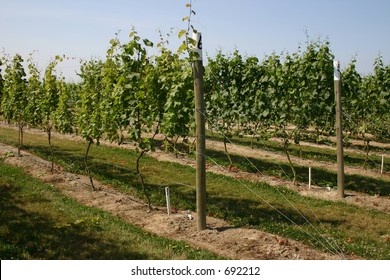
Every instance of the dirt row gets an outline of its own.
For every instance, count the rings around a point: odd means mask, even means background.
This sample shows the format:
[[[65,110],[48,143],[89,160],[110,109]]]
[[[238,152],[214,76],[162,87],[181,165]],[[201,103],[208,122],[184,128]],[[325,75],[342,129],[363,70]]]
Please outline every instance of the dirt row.
[[[334,253],[324,253],[309,247],[299,242],[254,229],[236,228],[222,220],[211,217],[207,218],[207,229],[203,231],[197,231],[197,214],[181,211],[172,215],[168,216],[163,208],[148,212],[145,204],[133,197],[120,193],[110,186],[95,181],[96,187],[101,190],[92,192],[88,177],[65,172],[60,166],[56,166],[55,171],[50,171],[50,162],[23,151],[21,158],[14,156],[17,152],[15,148],[0,143],[0,154],[6,163],[23,168],[28,174],[54,186],[64,194],[83,204],[110,212],[128,222],[155,234],[178,240],[184,241],[196,248],[208,250],[222,256],[233,259],[355,259],[355,256],[345,256]]]
[[[294,185],[292,181],[286,180],[276,176],[271,176],[259,173],[251,173],[242,171],[237,169],[229,170],[223,166],[212,164],[207,164],[207,171],[231,177],[237,180],[249,180],[255,182],[265,182],[271,186],[275,187],[284,186],[298,192],[303,196],[307,196],[335,201],[340,200],[336,190],[313,185],[308,189],[308,184],[302,184]],[[370,209],[375,209],[390,214],[390,196],[374,196],[348,190],[345,191],[346,197],[343,201]],[[284,163],[287,162],[286,156],[276,153],[234,144],[228,143],[228,147],[229,153],[244,156],[250,158],[266,159]],[[184,156],[177,157],[173,154],[157,149],[153,152],[148,152],[148,155],[160,161],[167,161],[189,166],[195,168],[195,160]],[[331,171],[336,172],[337,164],[312,160],[291,156],[293,163],[303,166],[322,168]],[[386,183],[390,184],[390,174],[380,174],[374,171],[357,167],[345,166],[345,173],[361,175],[374,178],[381,178],[387,181]],[[62,134],[53,132],[53,137],[75,141],[85,142],[85,140],[79,136],[71,134]],[[206,144],[207,149],[212,149],[220,151],[224,151],[223,143],[207,139]],[[42,130],[34,129],[28,129],[27,133],[46,135]],[[101,144],[109,146],[118,147],[117,143],[112,143],[108,141],[101,140]],[[126,149],[135,149],[136,147],[132,144],[123,144],[119,147]],[[156,139],[163,139],[164,135],[157,135]],[[9,128],[5,123],[0,125]]]
[[[282,163],[288,163],[287,156],[269,151],[257,149],[253,149],[249,147],[228,143],[227,146],[229,153],[243,156],[248,158],[252,158],[265,159],[275,161]],[[337,172],[337,165],[334,163],[305,159],[290,155],[290,157],[293,163],[294,164],[302,166],[311,167],[321,168],[333,172]],[[390,174],[380,174],[379,170],[375,171],[369,169],[365,169],[361,167],[344,166],[345,174],[355,175],[354,174],[362,175],[367,177],[388,179],[390,184]],[[208,140],[206,146],[210,149],[221,151],[225,150],[222,142]]]

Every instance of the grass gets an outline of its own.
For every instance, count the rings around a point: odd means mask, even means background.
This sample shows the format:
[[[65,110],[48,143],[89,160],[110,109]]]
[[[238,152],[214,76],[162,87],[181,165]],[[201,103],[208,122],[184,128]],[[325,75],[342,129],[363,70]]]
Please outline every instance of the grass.
[[[9,166],[0,161],[0,259],[217,259],[220,258],[208,252],[194,249],[182,242],[174,241],[148,233],[113,216],[106,212],[79,204],[73,200],[64,196],[51,186],[30,177],[18,168]]]
[[[333,250],[328,243],[336,244],[337,249],[349,254],[355,254],[367,259],[390,259],[390,243],[383,236],[390,235],[390,215],[377,211],[364,209],[341,202],[334,202],[302,197],[293,191],[283,188],[274,188],[264,183],[252,183],[245,181],[239,181],[220,175],[209,173],[207,177],[207,189],[208,215],[225,219],[235,226],[243,226],[257,228],[298,240],[322,250]],[[164,205],[164,188],[168,185],[171,189],[171,202],[177,209],[188,209],[195,210],[195,189],[190,186],[195,186],[195,172],[193,168],[167,162],[159,162],[147,156],[142,159],[141,166],[154,205]],[[113,185],[121,191],[137,195],[142,197],[142,191],[135,175],[135,161],[137,153],[119,148],[112,148],[101,145],[91,148],[91,169],[95,177]],[[68,169],[75,172],[83,172],[83,163],[82,158],[87,143],[64,140],[54,138],[53,142],[55,146],[55,161],[63,165]],[[25,143],[28,150],[48,159],[49,152],[48,148],[44,146],[45,140],[43,135],[26,134]],[[17,138],[16,131],[0,128],[0,141],[15,145]]]

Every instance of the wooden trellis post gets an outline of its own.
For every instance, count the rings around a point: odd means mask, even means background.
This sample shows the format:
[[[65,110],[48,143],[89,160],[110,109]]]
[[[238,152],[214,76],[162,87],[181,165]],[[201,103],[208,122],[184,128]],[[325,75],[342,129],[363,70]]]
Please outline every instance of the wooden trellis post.
[[[197,203],[198,227],[198,231],[206,229],[206,170],[205,147],[205,114],[204,89],[203,80],[204,70],[202,58],[202,34],[198,32],[193,34],[193,38],[196,42],[194,52],[197,54],[194,63],[194,81],[195,103],[196,140],[196,197]]]
[[[341,93],[342,95],[341,88],[341,80],[340,65],[339,61],[334,61],[334,87],[336,106],[336,127],[337,149],[337,180],[338,194],[340,198],[344,198],[345,194],[344,193],[344,166],[343,145],[343,139],[342,120],[342,116]]]

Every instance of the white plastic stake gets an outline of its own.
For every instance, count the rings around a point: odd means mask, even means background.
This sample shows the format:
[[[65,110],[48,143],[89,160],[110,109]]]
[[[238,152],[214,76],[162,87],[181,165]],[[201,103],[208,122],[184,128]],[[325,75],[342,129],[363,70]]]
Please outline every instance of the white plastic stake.
[[[171,215],[171,209],[170,196],[170,192],[169,187],[166,187],[165,189],[166,199],[167,211],[168,215]]]
[[[383,174],[384,170],[384,155],[382,155],[381,160],[381,174]]]
[[[309,167],[309,189],[311,189],[311,167]]]

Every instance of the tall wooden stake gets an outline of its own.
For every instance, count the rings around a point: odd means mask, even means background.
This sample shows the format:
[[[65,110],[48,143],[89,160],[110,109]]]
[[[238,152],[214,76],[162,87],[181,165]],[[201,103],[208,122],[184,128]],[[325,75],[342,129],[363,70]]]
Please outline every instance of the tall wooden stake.
[[[196,190],[197,208],[198,222],[197,227],[199,231],[206,229],[206,170],[205,147],[205,119],[204,115],[205,111],[203,79],[204,69],[202,59],[202,38],[201,33],[194,33],[193,37],[196,41],[196,45],[194,51],[198,54],[194,64],[194,81],[195,103],[196,140]]]
[[[342,96],[341,87],[341,82],[340,65],[339,61],[334,61],[334,86],[336,106],[336,127],[337,149],[337,178],[338,194],[340,198],[345,198],[344,189],[344,166],[343,145],[343,140],[342,119],[342,115],[341,94]]]

